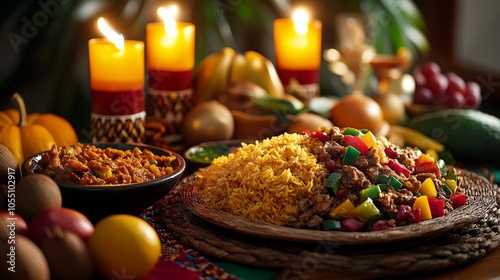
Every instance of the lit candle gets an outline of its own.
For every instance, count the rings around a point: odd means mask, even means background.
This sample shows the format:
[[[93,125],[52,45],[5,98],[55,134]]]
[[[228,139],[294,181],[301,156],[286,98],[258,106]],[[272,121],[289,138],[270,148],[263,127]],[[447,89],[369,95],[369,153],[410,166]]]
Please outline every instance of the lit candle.
[[[148,83],[150,88],[173,91],[187,89],[192,87],[192,72],[194,64],[195,28],[192,23],[174,21],[177,10],[177,6],[173,6],[168,9],[162,8],[158,8],[158,13],[162,18],[164,22],[159,22],[149,23],[146,28],[146,34],[147,62],[149,77]]]
[[[314,19],[310,19],[305,11],[301,9],[294,12],[292,18],[282,18],[274,20],[274,36],[275,52],[278,72],[284,85],[288,85],[293,77],[301,84],[305,85],[317,83],[321,59],[321,38],[322,25],[321,21]]]
[[[144,135],[143,122],[145,118],[144,91],[144,42],[134,40],[124,40],[123,36],[113,31],[101,17],[98,21],[98,26],[106,38],[90,39],[88,43],[89,49],[90,84],[92,95],[91,109],[92,113],[91,125],[104,129],[106,131],[93,131],[92,142],[141,142]],[[129,127],[130,131],[116,131],[114,125],[121,125],[125,123],[132,123],[133,127]],[[105,122],[110,124],[107,128]]]

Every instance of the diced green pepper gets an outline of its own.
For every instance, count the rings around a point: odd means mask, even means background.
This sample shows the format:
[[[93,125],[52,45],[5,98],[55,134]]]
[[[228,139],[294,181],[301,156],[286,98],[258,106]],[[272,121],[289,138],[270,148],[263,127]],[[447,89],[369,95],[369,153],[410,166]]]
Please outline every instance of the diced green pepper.
[[[443,186],[445,186],[449,188],[451,192],[455,192],[457,187],[457,181],[456,181],[452,179],[446,179],[444,182]]]
[[[72,146],[68,146],[64,149],[65,155],[70,155],[74,154],[74,147]]]
[[[445,184],[447,183],[441,185],[441,186],[447,197],[448,196],[450,195],[454,192]]]
[[[345,151],[342,163],[344,165],[350,165],[354,163],[357,158],[361,153],[355,148],[351,146],[348,146]]]
[[[330,174],[327,180],[326,185],[327,190],[332,194],[337,195],[339,190],[340,185],[342,176],[340,172],[335,172]]]
[[[447,171],[445,178],[445,179],[449,179],[457,181],[458,179],[458,177],[456,169],[454,167],[450,167]]]
[[[400,181],[393,176],[390,176],[388,180],[387,184],[397,190],[398,189],[400,189],[403,185]]]
[[[362,134],[361,131],[355,128],[349,127],[347,127],[343,132],[344,135],[348,135],[357,136],[361,134]]]
[[[447,172],[446,167],[446,165],[444,161],[445,160],[439,159],[436,163],[439,168],[441,177],[446,176]]]
[[[360,129],[359,131],[363,134],[365,134],[369,132],[370,132],[370,130],[363,128],[365,129]]]
[[[374,199],[378,198],[379,194],[381,193],[381,189],[379,185],[373,185],[365,189],[363,189],[360,193],[360,201],[363,201],[368,198]]]
[[[375,181],[375,184],[387,184],[387,183],[389,180],[389,176],[385,174],[379,174]]]
[[[149,164],[154,165],[158,165],[158,162],[154,159],[149,159],[148,162],[149,160]]]
[[[340,230],[342,229],[341,222],[338,220],[333,220],[327,219],[329,220],[325,220],[322,222],[322,226],[323,230],[328,231],[336,230]]]
[[[357,206],[351,212],[353,216],[366,223],[367,222],[372,218],[374,217],[378,217],[380,215],[380,211],[373,202],[372,198],[367,198],[367,199]]]

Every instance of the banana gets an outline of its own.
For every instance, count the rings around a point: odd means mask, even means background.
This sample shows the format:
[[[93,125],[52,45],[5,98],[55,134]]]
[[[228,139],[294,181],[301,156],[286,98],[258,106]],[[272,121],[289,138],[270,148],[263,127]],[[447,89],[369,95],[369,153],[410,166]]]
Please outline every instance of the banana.
[[[258,85],[265,89],[270,95],[277,97],[283,97],[285,92],[283,85],[272,62],[261,54],[254,51],[247,51],[245,54],[246,59],[248,60],[251,66],[253,66],[257,75],[256,79]]]
[[[423,134],[416,130],[407,127],[396,125],[391,125],[388,132],[388,136],[395,135],[401,136],[406,144],[410,146],[415,146],[421,149],[425,152],[429,150],[433,150],[437,152],[441,152],[445,150],[445,146],[431,138]]]
[[[195,72],[195,80],[194,89],[196,102],[202,102],[217,99],[221,91],[222,91],[227,87],[229,69],[233,59],[233,57],[236,53],[232,48],[226,47],[219,52],[211,54],[203,59],[198,66]]]
[[[285,93],[284,88],[274,66],[271,61],[262,55],[254,51],[247,51],[244,55],[236,52],[233,48],[225,47],[219,52],[210,54],[200,62],[195,71],[195,84],[194,82],[195,101],[200,102],[217,99],[222,91],[229,85],[237,82],[244,81],[251,82],[263,88],[270,95],[276,97],[283,97]]]

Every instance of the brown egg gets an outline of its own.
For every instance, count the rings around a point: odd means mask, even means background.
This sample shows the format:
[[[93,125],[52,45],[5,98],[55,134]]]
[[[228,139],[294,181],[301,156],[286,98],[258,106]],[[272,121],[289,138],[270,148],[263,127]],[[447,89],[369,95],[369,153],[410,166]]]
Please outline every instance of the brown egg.
[[[353,93],[342,98],[329,111],[331,120],[334,125],[340,127],[351,127],[359,129],[367,129],[375,133],[380,129],[384,123],[383,113],[381,108],[378,103],[371,98],[360,93]]]

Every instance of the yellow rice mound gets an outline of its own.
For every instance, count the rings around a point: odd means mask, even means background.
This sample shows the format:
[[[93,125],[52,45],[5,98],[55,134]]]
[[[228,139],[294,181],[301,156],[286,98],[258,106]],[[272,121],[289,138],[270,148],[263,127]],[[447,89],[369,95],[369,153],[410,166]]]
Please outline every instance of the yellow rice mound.
[[[253,220],[259,220],[283,226],[290,218],[299,214],[298,201],[317,193],[326,176],[326,169],[322,164],[318,164],[315,156],[308,149],[311,139],[304,134],[284,134],[250,144],[245,144],[234,153],[215,159],[209,167],[198,174],[198,183],[202,185],[200,191],[208,206],[214,209],[218,209]]]

